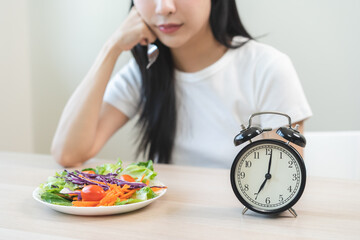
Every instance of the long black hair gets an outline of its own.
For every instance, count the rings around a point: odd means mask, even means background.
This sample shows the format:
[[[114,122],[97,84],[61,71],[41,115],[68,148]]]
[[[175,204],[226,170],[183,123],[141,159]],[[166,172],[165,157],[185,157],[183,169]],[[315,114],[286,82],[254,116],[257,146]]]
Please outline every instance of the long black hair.
[[[139,143],[137,154],[143,153],[148,159],[155,160],[160,163],[170,163],[176,132],[177,120],[176,97],[175,91],[174,64],[170,49],[163,44],[157,39],[155,43],[158,47],[160,53],[156,62],[152,65],[150,69],[145,69],[148,62],[147,57],[147,47],[139,45],[135,46],[131,51],[140,69],[142,78],[141,99],[139,104],[140,116],[137,124],[140,128]],[[243,25],[238,14],[235,0],[211,0],[210,25],[214,36],[217,41],[228,48],[237,48],[244,44],[240,44],[232,45],[232,39],[235,36],[242,36],[252,40],[252,38]],[[133,6],[133,1],[130,5]]]

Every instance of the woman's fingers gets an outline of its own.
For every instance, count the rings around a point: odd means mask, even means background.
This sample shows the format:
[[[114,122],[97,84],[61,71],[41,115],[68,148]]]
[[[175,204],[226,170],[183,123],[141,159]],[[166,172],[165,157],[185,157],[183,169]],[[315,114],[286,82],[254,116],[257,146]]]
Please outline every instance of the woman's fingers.
[[[119,49],[124,50],[129,50],[133,48],[136,44],[146,45],[150,42],[154,42],[156,40],[156,36],[142,18],[135,8],[133,7],[129,13],[129,14],[117,31],[113,35],[111,40]]]
[[[147,39],[142,39],[144,40],[141,40],[139,44],[143,46],[145,46],[149,43]]]
[[[144,20],[141,16],[139,12],[136,10],[135,5],[132,9],[132,11],[134,10],[141,19],[143,23],[147,27],[143,28],[143,39],[138,43],[142,45],[147,45],[147,44],[155,42],[157,38],[156,36],[149,26]]]
[[[147,44],[155,42],[157,38],[155,34],[153,33],[149,27],[147,27],[146,29],[145,27],[143,34],[143,38],[139,41],[140,45],[147,45]]]

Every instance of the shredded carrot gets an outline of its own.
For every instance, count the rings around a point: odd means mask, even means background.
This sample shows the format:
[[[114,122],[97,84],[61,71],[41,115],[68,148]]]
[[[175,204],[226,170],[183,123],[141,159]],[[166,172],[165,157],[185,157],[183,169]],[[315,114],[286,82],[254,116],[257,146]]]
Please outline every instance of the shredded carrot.
[[[73,206],[80,207],[93,207],[98,206],[96,205],[100,202],[98,201],[73,201],[72,204]]]
[[[161,187],[163,188],[157,187],[151,187],[151,189],[155,192],[165,189],[167,188],[165,187]]]
[[[141,182],[142,182],[145,176],[145,175],[144,173],[140,181]]]
[[[131,197],[136,191],[137,190],[132,190],[127,193],[121,196],[120,199],[127,199]]]
[[[125,200],[131,197],[136,191],[137,190],[129,190],[130,186],[129,185],[125,185],[122,187],[118,186],[115,184],[109,184],[110,188],[107,192],[106,190],[106,194],[103,199],[101,199],[99,203],[95,206],[113,206],[117,200],[118,198],[122,200],[123,199]]]
[[[148,186],[150,181],[148,179],[146,182],[147,187]]]
[[[79,194],[74,193],[74,194],[71,193],[67,195],[72,196],[77,196]],[[82,191],[77,191],[80,192]]]

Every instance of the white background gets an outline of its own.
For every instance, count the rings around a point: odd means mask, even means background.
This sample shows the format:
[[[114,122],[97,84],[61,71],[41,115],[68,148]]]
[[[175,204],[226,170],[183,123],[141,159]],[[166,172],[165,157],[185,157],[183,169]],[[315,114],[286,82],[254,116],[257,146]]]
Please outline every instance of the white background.
[[[129,9],[129,0],[0,0],[0,131],[0,151],[13,151],[43,153],[48,154],[55,129],[62,110],[68,98],[85,75],[105,41],[124,19]],[[253,1],[238,0],[238,8],[243,21],[250,33],[260,41],[272,45],[290,56],[298,72],[314,115],[306,124],[306,131],[341,131],[360,130],[359,90],[360,86],[360,67],[358,58],[360,54],[360,14],[360,0],[251,0]],[[133,160],[135,133],[132,129],[134,124],[132,122],[116,134],[99,154],[99,158]],[[118,59],[117,70],[129,59],[130,54],[124,54]]]

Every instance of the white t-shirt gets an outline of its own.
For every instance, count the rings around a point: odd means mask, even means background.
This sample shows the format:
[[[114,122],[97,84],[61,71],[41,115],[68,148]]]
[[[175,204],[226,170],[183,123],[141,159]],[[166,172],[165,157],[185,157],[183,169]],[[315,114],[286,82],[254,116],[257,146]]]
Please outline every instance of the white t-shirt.
[[[242,47],[235,49],[230,49],[215,63],[197,72],[188,73],[175,70],[175,75],[178,110],[178,118],[176,136],[172,157],[172,164],[230,168],[235,156],[243,146],[234,147],[233,140],[241,129],[240,124],[247,126],[250,115],[257,112],[270,111],[282,112],[289,115],[294,123],[310,117],[312,113],[295,70],[290,60],[286,55],[267,45],[251,40]],[[118,109],[130,118],[134,117],[137,113],[137,107],[140,99],[141,75],[136,62],[132,59],[126,66],[115,75],[108,85],[103,99]],[[264,115],[253,118],[253,124],[274,128],[288,124],[288,119],[275,115]]]

